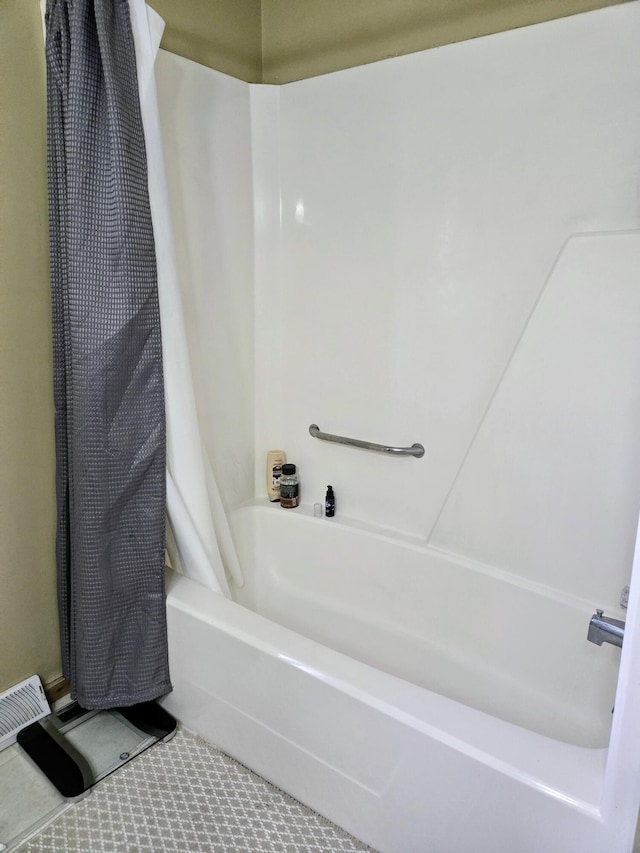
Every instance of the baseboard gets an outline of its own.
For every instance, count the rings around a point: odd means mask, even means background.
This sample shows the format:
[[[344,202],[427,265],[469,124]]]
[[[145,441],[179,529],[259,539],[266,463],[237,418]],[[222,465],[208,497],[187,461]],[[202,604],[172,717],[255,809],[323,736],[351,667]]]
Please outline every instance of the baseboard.
[[[50,705],[62,698],[70,693],[70,682],[62,676],[61,676],[43,685],[46,697]]]

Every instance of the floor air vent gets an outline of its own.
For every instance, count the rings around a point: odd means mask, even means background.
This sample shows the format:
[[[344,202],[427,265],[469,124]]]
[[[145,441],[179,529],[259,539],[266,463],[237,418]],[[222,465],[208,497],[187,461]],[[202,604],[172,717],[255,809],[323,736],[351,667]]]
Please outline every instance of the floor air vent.
[[[27,726],[50,714],[50,709],[39,676],[32,677],[14,686],[0,695],[0,751],[15,742],[18,732]]]

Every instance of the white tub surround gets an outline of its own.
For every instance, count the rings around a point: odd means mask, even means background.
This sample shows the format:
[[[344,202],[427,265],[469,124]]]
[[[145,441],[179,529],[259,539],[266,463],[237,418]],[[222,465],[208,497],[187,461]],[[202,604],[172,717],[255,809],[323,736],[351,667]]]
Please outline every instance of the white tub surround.
[[[264,495],[264,459],[269,448],[282,446],[299,469],[303,502],[322,500],[327,482],[336,486],[341,514],[438,543],[535,581],[559,571],[564,590],[587,596],[605,580],[606,607],[616,604],[621,574],[628,574],[640,497],[640,453],[629,454],[626,434],[640,435],[640,404],[630,374],[640,359],[606,355],[620,315],[634,297],[629,281],[617,283],[608,274],[587,284],[588,312],[601,303],[610,313],[584,335],[579,278],[564,270],[560,256],[572,235],[640,229],[637,188],[640,177],[640,62],[640,5],[632,3],[264,90],[253,117],[254,175],[261,192],[255,244],[264,259],[256,277],[256,309],[260,330],[256,343],[256,495]],[[488,425],[495,443],[506,437],[507,424],[498,422],[492,401],[520,344],[537,353],[519,372],[520,395],[534,401],[541,389],[531,368],[540,366],[546,376],[540,407],[530,404],[520,447],[508,446],[493,472]],[[315,441],[307,433],[312,422],[327,432],[396,445],[424,444],[425,458],[400,460]],[[554,470],[562,442],[563,420],[572,432],[572,457],[582,460],[580,473],[569,459],[545,487],[536,476],[540,452],[526,443],[528,435],[551,451],[544,463]],[[593,547],[582,547],[585,518],[594,518],[593,503],[606,496],[617,509],[589,527]],[[603,372],[612,369],[611,389],[601,401]],[[597,415],[592,425],[581,423],[574,410]],[[553,355],[542,346],[546,334],[553,334]],[[623,531],[611,518],[622,504]],[[262,145],[263,133],[271,140],[278,127],[278,144]],[[606,460],[624,452],[626,467]],[[521,530],[531,530],[523,548],[518,540]],[[499,514],[509,500],[509,524]],[[485,536],[468,523],[474,514]],[[625,448],[614,448],[622,428]],[[610,554],[603,580],[602,553]],[[561,358],[557,375],[548,361]],[[608,393],[619,395],[608,411]],[[594,460],[595,434],[602,438]]]
[[[640,641],[637,625],[640,568],[632,581],[624,649],[587,643],[588,619],[598,606],[617,618],[620,590],[631,578],[640,494],[640,211],[637,200],[640,175],[640,2],[635,2],[278,87],[250,86],[167,54],[161,55],[159,84],[178,257],[202,435],[232,523],[246,585],[227,602],[180,578],[173,582],[168,602],[173,691],[166,704],[184,723],[384,853],[573,853],[630,853],[640,798]],[[286,511],[263,501],[266,452],[283,447],[300,474],[303,507]],[[424,459],[395,458],[314,440],[307,430],[312,422],[329,432],[379,443],[426,446]],[[313,520],[311,508],[330,483],[336,488],[337,518]]]
[[[173,218],[175,245],[197,409],[205,456],[210,460],[224,506],[229,509],[253,496],[254,438],[253,188],[251,162],[252,153],[249,85],[160,50],[156,70],[168,186]]]

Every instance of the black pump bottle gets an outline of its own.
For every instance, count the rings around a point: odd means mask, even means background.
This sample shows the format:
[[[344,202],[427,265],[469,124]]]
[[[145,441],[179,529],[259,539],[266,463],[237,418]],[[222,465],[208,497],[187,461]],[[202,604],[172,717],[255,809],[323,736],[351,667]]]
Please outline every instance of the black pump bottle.
[[[325,500],[325,517],[334,517],[335,513],[335,497],[332,485],[328,485]]]

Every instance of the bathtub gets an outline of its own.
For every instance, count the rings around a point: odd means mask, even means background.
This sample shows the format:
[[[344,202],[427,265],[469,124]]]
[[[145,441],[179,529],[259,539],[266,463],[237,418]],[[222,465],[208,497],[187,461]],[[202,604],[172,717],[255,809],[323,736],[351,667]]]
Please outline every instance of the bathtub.
[[[640,686],[636,631],[631,623],[637,595],[632,584],[625,650],[587,643],[585,634],[594,603],[577,601],[486,566],[459,559],[408,538],[335,519],[315,519],[303,508],[287,512],[277,505],[257,504],[236,511],[231,522],[246,580],[232,602],[176,574],[168,578],[169,649],[174,691],[162,703],[184,724],[267,779],[383,853],[586,853],[607,849],[615,853],[631,852],[640,793],[640,761],[628,744],[640,742]]]

